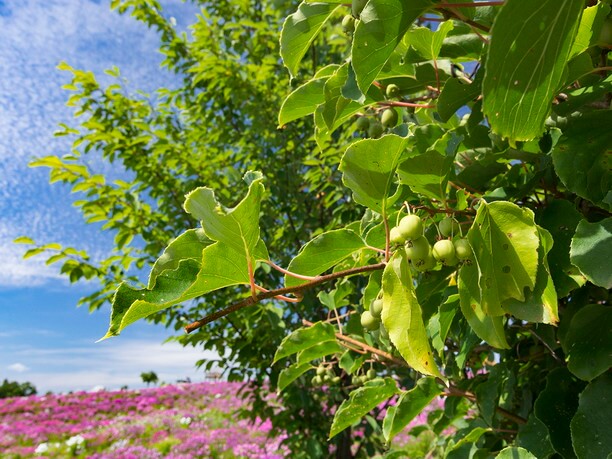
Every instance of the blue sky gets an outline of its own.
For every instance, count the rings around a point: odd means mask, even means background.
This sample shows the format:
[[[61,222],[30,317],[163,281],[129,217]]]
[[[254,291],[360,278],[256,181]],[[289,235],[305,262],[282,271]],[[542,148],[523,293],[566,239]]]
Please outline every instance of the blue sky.
[[[70,153],[69,139],[52,137],[60,122],[72,123],[72,112],[64,105],[68,94],[60,88],[68,82],[69,75],[55,69],[60,61],[66,61],[71,66],[92,71],[103,80],[102,71],[116,65],[129,83],[130,88],[150,92],[161,86],[172,84],[172,76],[160,68],[161,55],[157,51],[158,40],[155,33],[131,18],[110,11],[110,0],[0,0],[0,379],[32,382],[41,393],[48,391],[86,390],[99,385],[111,388],[140,386],[140,372],[153,370],[164,380],[170,382],[187,376],[200,381],[204,376],[195,370],[194,363],[208,354],[196,349],[184,349],[175,344],[160,344],[169,334],[164,328],[143,323],[132,326],[119,337],[96,344],[107,328],[109,308],[90,315],[87,310],[76,308],[77,299],[96,288],[86,283],[71,285],[59,275],[57,265],[46,266],[42,258],[21,259],[24,247],[11,243],[14,238],[25,234],[40,242],[54,242],[86,249],[93,254],[103,255],[112,249],[112,236],[102,237],[96,227],[84,224],[80,215],[72,205],[74,198],[64,186],[48,184],[48,170],[28,168],[28,162],[37,157]],[[166,15],[176,17],[178,27],[187,27],[197,11],[195,7],[177,0],[161,1]]]

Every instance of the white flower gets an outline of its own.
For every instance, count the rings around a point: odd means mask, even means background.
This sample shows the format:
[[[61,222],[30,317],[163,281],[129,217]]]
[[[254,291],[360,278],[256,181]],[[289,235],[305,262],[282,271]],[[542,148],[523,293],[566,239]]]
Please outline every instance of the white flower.
[[[48,443],[44,442],[44,443],[39,444],[35,450],[35,453],[40,454],[41,454],[45,453],[49,451],[49,447]]]
[[[77,435],[70,438],[66,441],[66,445],[70,447],[70,446],[77,445],[75,446],[80,446],[84,443],[85,439],[81,435]]]
[[[181,418],[179,422],[182,425],[187,426],[191,424],[192,422],[192,418],[184,416],[184,417]]]

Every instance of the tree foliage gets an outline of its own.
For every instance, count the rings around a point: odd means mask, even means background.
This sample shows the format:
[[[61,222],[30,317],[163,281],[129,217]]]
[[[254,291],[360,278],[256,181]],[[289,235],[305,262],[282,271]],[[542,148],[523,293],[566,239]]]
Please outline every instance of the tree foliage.
[[[386,0],[353,1],[351,7],[334,1],[306,2],[286,11],[282,2],[206,2],[190,37],[177,34],[154,0],[113,1],[113,5],[160,31],[165,66],[182,80],[178,89],[161,89],[154,98],[128,95],[118,83],[102,88],[91,73],[61,66],[73,74],[71,101],[82,121],[77,128],[65,126],[61,134],[74,136],[74,149],[70,156],[41,158],[33,164],[51,167],[52,179],[68,183],[85,197],[78,204],[88,222],[102,221],[116,236],[116,253],[96,263],[74,248],[36,246],[28,254],[57,250],[50,261],[65,259],[62,269],[73,280],[98,276],[103,288],[82,301],[94,310],[109,300],[113,305],[107,339],[142,318],[190,332],[179,341],[217,351],[229,379],[249,378],[259,389],[266,382],[279,390],[283,411],[268,405],[258,389],[252,414],[267,417],[289,432],[287,441],[296,457],[369,457],[386,450],[386,457],[402,457],[405,451],[393,448],[393,439],[433,398],[444,396],[444,409],[433,412],[426,426],[411,434],[433,439],[424,452],[445,457],[595,457],[587,446],[598,441],[597,458],[610,453],[596,424],[612,414],[599,414],[592,401],[610,388],[610,205],[610,149],[609,4],[602,2],[508,0],[484,3]],[[84,165],[87,154],[122,165],[132,179],[111,182]],[[151,268],[147,284],[137,281],[144,267]]]
[[[20,383],[16,381],[9,381],[5,378],[0,386],[0,398],[17,397],[28,396],[37,394],[37,391],[34,385],[29,382]]]

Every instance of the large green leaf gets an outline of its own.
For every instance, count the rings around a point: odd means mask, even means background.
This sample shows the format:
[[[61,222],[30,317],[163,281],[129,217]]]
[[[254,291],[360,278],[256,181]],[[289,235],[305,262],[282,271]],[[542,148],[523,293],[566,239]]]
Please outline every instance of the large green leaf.
[[[538,267],[534,289],[527,292],[524,301],[519,301],[513,298],[503,302],[503,309],[521,320],[551,324],[555,324],[559,321],[558,312],[557,293],[552,279],[548,262],[548,254],[552,247],[554,242],[552,237],[548,231],[540,227],[537,227],[539,236],[541,242],[538,248]]]
[[[442,121],[447,122],[461,107],[474,100],[480,95],[481,90],[483,70],[481,68],[476,75],[475,80],[470,84],[466,84],[458,78],[451,78],[447,80],[443,87],[437,102],[437,109]]]
[[[423,320],[421,308],[417,300],[409,264],[404,250],[399,250],[392,257],[385,268],[382,279],[383,301],[382,321],[391,341],[409,365],[416,370],[424,374],[444,378],[438,369],[433,356]]]
[[[555,147],[552,154],[555,169],[562,182],[571,191],[605,209],[612,210],[612,166],[609,159],[612,142],[612,110],[598,110],[593,112],[587,113],[578,118],[572,118]]]
[[[572,0],[508,0],[500,9],[491,31],[491,42],[485,66],[485,74],[483,84],[483,111],[487,116],[493,132],[509,139],[511,143],[536,138],[544,131],[544,122],[551,109],[551,103],[564,79],[564,72],[583,8],[583,2]]]
[[[297,356],[297,364],[305,364],[313,360],[317,359],[336,353],[342,353],[345,349],[336,341],[334,336],[334,340],[330,341],[324,341],[314,345],[299,352]]]
[[[491,316],[486,314],[481,305],[481,293],[479,285],[478,267],[474,264],[465,264],[459,269],[458,282],[458,287],[460,298],[460,304],[461,310],[468,323],[478,337],[494,347],[502,349],[506,349],[510,347],[506,340],[504,326],[504,316]]]
[[[508,447],[501,450],[499,454],[495,456],[498,459],[539,459],[527,450],[523,448],[519,447]]]
[[[263,175],[258,172],[250,172],[245,175],[245,180],[249,185],[248,194],[233,208],[227,208],[218,202],[212,189],[204,187],[197,188],[187,195],[184,206],[186,211],[201,221],[202,226],[206,236],[213,240],[222,242],[228,246],[248,260],[255,258],[268,258],[260,239],[259,217],[261,200],[264,192]]]
[[[612,257],[612,217],[600,221],[595,223],[590,223],[584,220],[579,223],[571,243],[570,256],[571,262],[593,283],[608,289],[612,288],[612,269],[610,269]]]
[[[284,63],[292,76],[297,75],[299,64],[301,60],[324,25],[333,14],[339,6],[326,3],[312,3],[302,2],[299,6],[298,11],[287,17],[282,27],[280,42],[280,53]]]
[[[520,426],[516,441],[517,445],[530,451],[539,458],[548,458],[555,452],[552,446],[548,429],[545,424],[537,418],[533,412],[532,412],[528,419],[527,423]]]
[[[188,258],[179,261],[175,269],[166,269],[155,276],[153,288],[135,289],[124,282],[118,288],[113,298],[111,316],[109,328],[102,340],[117,335],[127,326],[154,313],[179,303],[195,298],[224,287],[240,284],[249,284],[249,277],[247,265],[244,256],[222,242],[217,242],[204,248],[201,253],[201,259]]]
[[[312,326],[296,330],[283,339],[275,354],[273,362],[274,363],[283,358],[297,353],[323,342],[335,340],[335,329],[332,325],[322,322],[318,322]]]
[[[157,259],[150,272],[148,284],[148,290],[154,287],[157,276],[165,271],[177,269],[181,260],[186,260],[190,259],[195,261],[200,264],[202,256],[202,250],[207,246],[212,244],[212,241],[206,237],[202,229],[192,229],[187,231],[172,241],[164,251],[164,253]]]
[[[529,210],[508,202],[499,201],[487,204],[482,200],[473,224],[468,233],[468,239],[472,247],[479,271],[480,303],[483,311],[488,315],[494,316],[506,314],[502,307],[502,302],[511,298],[525,302],[525,289],[534,289],[538,267],[538,255],[539,239],[533,213]]]
[[[589,7],[584,10],[574,42],[572,46],[568,60],[572,59],[592,46],[597,42],[601,29],[610,11],[610,6],[601,2],[596,5]]]
[[[562,298],[568,295],[574,289],[583,285],[587,280],[571,262],[569,253],[571,241],[578,224],[582,219],[582,215],[577,211],[574,204],[566,200],[554,200],[548,204],[541,216],[540,224],[550,232],[554,240],[554,244],[548,255],[548,259],[550,266],[551,275],[559,297]]]
[[[365,243],[359,235],[353,231],[348,229],[340,229],[326,232],[319,235],[310,241],[303,247],[295,258],[293,258],[288,267],[288,270],[294,273],[309,276],[316,276],[324,272],[333,267],[343,260],[352,255],[356,251],[366,247]],[[302,279],[287,275],[285,277],[285,284],[287,287],[300,285],[309,281]]]
[[[277,388],[280,393],[294,381],[309,370],[313,368],[309,363],[301,364],[296,363],[289,366],[281,371],[278,378]]]
[[[579,396],[579,406],[571,422],[571,431],[573,447],[578,459],[608,459],[612,452],[612,435],[610,435],[610,421],[612,417],[612,375],[608,373],[591,382]]]
[[[351,56],[352,65],[355,71],[357,82],[362,93],[366,93],[371,84],[376,78],[400,41],[413,22],[433,4],[430,0],[415,0],[408,2],[401,0],[370,0],[362,12],[354,34]]]
[[[452,132],[447,132],[440,138],[435,141],[433,145],[429,146],[426,152],[409,157],[401,163],[398,169],[398,173],[401,183],[408,185],[413,192],[421,194],[442,201],[446,200],[446,192],[449,175],[451,172],[457,148],[463,138]]]
[[[416,27],[410,30],[406,36],[406,42],[411,46],[424,58],[430,60],[436,60],[438,57],[444,40],[448,34],[453,28],[453,22],[449,20],[440,24],[435,32],[426,27]]]
[[[563,339],[562,343],[569,369],[573,374],[584,380],[590,381],[606,371],[612,367],[612,307],[594,304],[585,306],[573,315],[568,330]]]
[[[328,78],[318,78],[309,81],[292,92],[283,102],[280,109],[278,123],[281,127],[290,122],[308,115],[313,114],[317,106],[325,102],[325,97],[324,90],[325,84]]]
[[[393,410],[388,410],[383,423],[383,433],[388,443],[409,424],[423,409],[429,405],[432,400],[442,392],[434,378],[428,377],[418,380],[414,388],[402,394],[395,405]]]
[[[356,202],[384,215],[386,214],[388,206],[393,203],[392,190],[395,186],[395,172],[404,155],[408,139],[395,135],[386,135],[378,139],[368,139],[356,142],[349,147],[342,158],[340,164],[340,169],[343,173],[343,182],[353,193],[353,197]]]
[[[578,395],[584,387],[584,383],[576,381],[566,368],[556,368],[548,373],[545,389],[540,394],[534,405],[535,414],[548,428],[552,445],[556,452],[566,459],[576,458],[573,450],[570,429],[570,422],[578,407]]]
[[[373,409],[399,392],[396,382],[391,378],[371,380],[362,387],[352,391],[348,399],[343,401],[334,416],[329,436],[330,439],[356,422]]]

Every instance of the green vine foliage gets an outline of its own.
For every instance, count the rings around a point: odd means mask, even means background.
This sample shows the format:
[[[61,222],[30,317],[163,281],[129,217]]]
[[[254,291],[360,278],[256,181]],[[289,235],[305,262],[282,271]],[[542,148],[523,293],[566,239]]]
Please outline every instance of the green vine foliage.
[[[607,458],[612,449],[605,422],[611,419],[612,316],[609,299],[612,250],[611,133],[610,8],[607,2],[505,0],[489,2],[375,0],[303,2],[292,9],[279,2],[201,2],[204,12],[189,36],[177,35],[153,0],[113,1],[113,5],[160,31],[165,66],[183,78],[180,88],[159,90],[155,103],[126,94],[117,83],[103,89],[90,73],[62,66],[73,74],[71,103],[82,120],[78,129],[65,126],[62,134],[76,138],[71,156],[40,158],[33,165],[50,167],[53,181],[66,182],[85,196],[78,204],[89,222],[103,221],[116,235],[116,253],[96,264],[82,251],[50,245],[33,247],[27,254],[55,251],[49,261],[65,260],[62,269],[73,280],[98,276],[103,288],[82,301],[94,310],[109,300],[113,305],[107,339],[141,318],[188,331],[179,341],[219,351],[229,379],[249,378],[256,388],[253,416],[267,417],[288,432],[293,457],[420,457]],[[83,165],[86,155],[118,163],[133,174],[133,180],[109,182]],[[430,413],[427,424],[408,432],[414,439],[408,447],[395,447],[394,440],[431,401],[442,397],[443,407]],[[277,389],[283,410],[265,403],[264,385]],[[151,267],[147,284],[139,284],[136,270]]]

